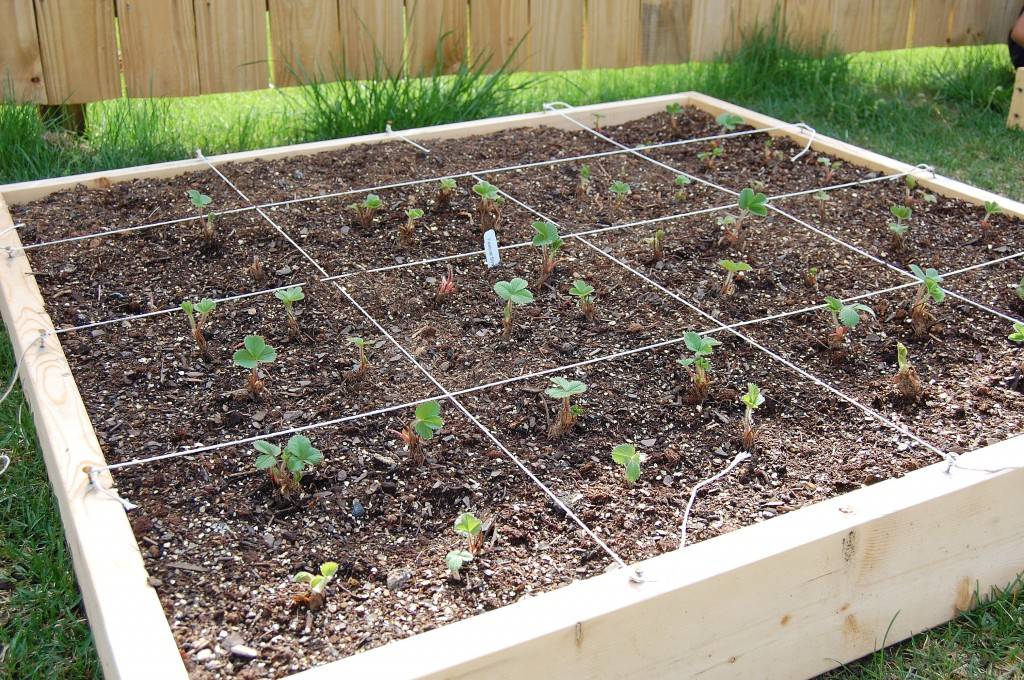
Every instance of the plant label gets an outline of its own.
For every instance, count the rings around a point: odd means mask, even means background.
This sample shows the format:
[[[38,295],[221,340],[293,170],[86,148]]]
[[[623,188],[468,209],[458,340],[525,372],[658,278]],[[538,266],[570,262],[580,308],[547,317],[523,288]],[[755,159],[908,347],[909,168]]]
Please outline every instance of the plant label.
[[[491,229],[484,233],[484,246],[485,262],[490,269],[500,264],[500,253],[498,247],[495,230]]]

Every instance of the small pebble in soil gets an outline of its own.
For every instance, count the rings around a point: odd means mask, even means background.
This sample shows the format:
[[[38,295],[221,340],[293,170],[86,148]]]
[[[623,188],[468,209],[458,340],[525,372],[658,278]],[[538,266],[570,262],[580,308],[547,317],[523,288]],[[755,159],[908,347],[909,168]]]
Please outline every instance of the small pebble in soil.
[[[387,587],[393,591],[397,591],[405,587],[411,579],[411,573],[406,569],[394,569],[387,574]]]
[[[358,519],[362,518],[365,514],[365,509],[358,499],[353,499],[352,504],[352,509],[351,513],[354,518]]]

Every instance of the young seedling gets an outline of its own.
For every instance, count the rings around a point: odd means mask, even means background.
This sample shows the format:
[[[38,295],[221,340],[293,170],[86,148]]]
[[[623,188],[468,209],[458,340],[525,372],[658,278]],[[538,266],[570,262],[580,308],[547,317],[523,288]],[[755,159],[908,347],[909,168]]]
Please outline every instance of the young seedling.
[[[407,247],[413,243],[415,235],[415,229],[416,221],[422,218],[424,214],[423,210],[418,208],[410,208],[405,211],[406,220],[399,229],[399,237],[398,239],[400,247]]]
[[[247,384],[248,393],[255,398],[261,396],[265,389],[265,383],[260,374],[260,365],[275,362],[277,355],[276,349],[267,345],[263,337],[255,335],[247,335],[243,342],[243,348],[236,351],[233,356],[233,364],[249,370],[250,372]]]
[[[266,276],[263,264],[258,254],[254,254],[251,264],[246,268],[246,272],[257,284],[261,283],[265,280]]]
[[[1019,345],[1024,343],[1024,324],[1013,322],[1013,332],[1008,335],[1009,340]],[[1018,374],[1024,374],[1024,358],[1019,363],[1017,369]]]
[[[833,160],[825,156],[819,156],[817,161],[825,170],[824,182],[827,184],[831,184],[836,170],[843,165],[842,161]]]
[[[764,141],[763,146],[763,158],[766,162],[772,160],[774,145],[774,141],[775,141],[773,137],[768,136]]]
[[[358,353],[358,362],[352,372],[353,378],[358,379],[362,378],[370,366],[367,358],[366,349],[366,342],[362,337],[355,336],[347,338],[348,343],[356,348]]]
[[[571,398],[585,393],[587,389],[586,383],[576,380],[571,380],[561,377],[554,377],[549,379],[553,385],[544,392],[549,396],[561,400],[561,407],[555,422],[549,427],[549,436],[556,437],[563,435],[571,429],[583,409],[577,405],[571,404]]]
[[[601,120],[605,118],[607,115],[594,112],[591,115],[594,124],[594,128],[599,131],[602,129],[601,124]]]
[[[429,401],[420,404],[415,408],[413,420],[407,424],[403,430],[397,433],[399,437],[407,446],[413,463],[418,466],[422,466],[425,460],[422,448],[422,442],[432,440],[437,432],[443,427],[444,422],[440,415],[440,404],[436,401]]]
[[[741,243],[743,239],[743,234],[741,230],[741,220],[731,213],[727,213],[716,218],[716,222],[722,231],[718,244],[723,247],[738,247]]]
[[[920,282],[911,305],[911,323],[915,337],[922,338],[927,336],[937,319],[931,309],[930,301],[937,305],[941,305],[945,298],[945,293],[941,286],[942,278],[934,268],[921,269],[918,265],[913,264],[909,266],[911,271]]]
[[[469,562],[473,560],[473,554],[464,549],[453,550],[448,552],[445,558],[445,562],[450,576],[453,580],[461,580],[461,569]]]
[[[727,133],[735,130],[739,125],[743,125],[745,122],[743,118],[737,114],[725,112],[716,117],[716,123],[718,124],[722,131]]]
[[[818,277],[820,273],[819,267],[811,266],[805,271],[804,278],[805,282],[808,286],[817,290],[818,288]]]
[[[631,188],[629,184],[620,180],[615,180],[609,189],[614,196],[614,204],[617,209],[621,209],[626,197],[632,193]]]
[[[812,197],[818,202],[819,212],[819,218],[820,222],[824,223],[826,219],[826,203],[830,201],[831,199],[828,193],[824,191],[818,191]]]
[[[359,222],[363,229],[367,229],[372,225],[375,215],[380,211],[383,206],[382,201],[378,195],[370,193],[364,199],[361,203],[354,203],[348,206],[350,209],[356,212]]]
[[[718,260],[719,266],[726,270],[726,276],[719,291],[724,298],[732,295],[736,292],[736,277],[744,272],[752,271],[752,267],[748,264],[744,262],[739,262],[726,259]]]
[[[452,265],[447,265],[447,274],[441,277],[435,292],[434,301],[435,307],[439,307],[449,298],[454,295],[457,289],[454,279],[454,273]]]
[[[308,584],[308,592],[293,597],[293,601],[297,604],[306,606],[311,611],[318,611],[324,605],[324,591],[337,572],[339,565],[334,562],[325,562],[320,565],[318,574],[313,574],[302,570],[292,577],[293,582]]]
[[[980,224],[983,236],[982,235],[983,240],[987,240],[990,234],[990,230],[992,226],[991,221],[992,216],[1003,213],[1000,205],[993,201],[988,201],[984,203],[985,215]]]
[[[764,403],[765,399],[758,386],[754,383],[747,382],[747,392],[740,396],[740,401],[744,405],[745,410],[742,422],[741,442],[744,449],[748,451],[752,451],[756,442],[757,432],[754,426],[753,417],[754,411]]]
[[[669,120],[670,128],[675,132],[678,128],[679,120],[682,114],[682,106],[678,103],[671,103],[666,106],[666,111],[669,116]]]
[[[892,241],[893,247],[896,252],[904,252],[906,245],[906,237],[909,227],[905,222],[911,218],[912,211],[909,207],[898,205],[892,205],[889,212],[896,218],[896,222],[892,222],[888,223],[888,228],[892,235]]]
[[[505,302],[503,320],[503,336],[509,337],[511,333],[514,307],[532,303],[535,299],[526,281],[518,277],[508,281],[498,281],[493,288],[496,294]]]
[[[305,296],[301,286],[295,286],[288,288],[279,290],[275,292],[275,297],[282,302],[286,313],[289,335],[293,337],[298,337],[300,333],[299,325],[294,308],[295,303],[303,300]]]
[[[847,332],[857,326],[862,321],[861,314],[866,313],[871,316],[875,316],[873,309],[868,305],[860,303],[846,304],[838,298],[827,296],[825,298],[826,309],[831,316],[832,328],[825,343],[829,350],[837,351],[842,348]]]
[[[916,401],[923,395],[923,389],[919,375],[909,361],[907,348],[901,342],[897,342],[897,357],[898,371],[893,378],[893,382],[900,396],[906,399]]]
[[[741,190],[737,198],[738,215],[728,214],[717,219],[718,224],[724,228],[724,232],[719,241],[719,245],[733,246],[738,245],[743,239],[742,228],[745,221],[753,216],[762,217],[767,216],[767,196],[760,192],[755,192],[753,188],[748,187]]]
[[[679,188],[675,195],[676,201],[683,201],[686,197],[686,192],[683,190],[693,182],[688,176],[680,174],[675,177],[674,182],[675,186]]]
[[[1018,299],[1024,302],[1024,278],[1023,276],[1015,289],[1015,293]]]
[[[483,524],[472,512],[464,512],[456,520],[454,526],[455,532],[465,538],[467,543],[466,548],[471,554],[476,555],[482,551],[484,544],[484,539]]]
[[[720,341],[710,337],[705,337],[693,331],[687,331],[684,335],[684,344],[692,355],[676,361],[686,369],[691,381],[691,392],[690,399],[691,403],[700,404],[706,400],[711,385],[713,381],[710,376],[711,364],[709,358],[713,352],[713,348],[720,345]]]
[[[576,197],[578,202],[583,202],[590,193],[592,180],[591,175],[591,170],[589,164],[584,164],[580,167],[579,174],[579,182],[576,191]]]
[[[596,314],[596,304],[594,296],[595,289],[584,280],[578,279],[569,290],[569,294],[577,298],[579,308],[581,312],[588,321],[593,321]]]
[[[651,246],[651,261],[656,262],[662,260],[664,257],[664,245],[665,233],[664,229],[657,228],[651,237],[644,238],[644,242],[650,246]]]
[[[194,339],[202,356],[208,357],[208,345],[203,331],[206,323],[209,317],[216,308],[216,304],[211,298],[203,298],[199,302],[194,304],[187,300],[182,302],[180,306],[185,313]]]
[[[904,177],[905,191],[905,201],[908,205],[912,205],[917,202],[913,194],[918,186],[918,182],[914,176],[909,174]]]
[[[626,481],[628,485],[632,485],[636,483],[641,475],[641,465],[646,459],[646,455],[638,451],[633,444],[624,443],[613,447],[611,454],[612,460],[617,464],[623,466]]]
[[[201,219],[205,212],[205,218],[201,220],[203,225],[200,234],[203,243],[208,247],[216,246],[215,214],[206,210],[212,202],[211,197],[193,189],[189,189],[186,194],[193,206],[200,212]]]
[[[724,147],[717,145],[712,145],[712,149],[697,153],[697,158],[705,163],[708,169],[712,169],[714,166],[714,162],[724,154]]]
[[[439,184],[436,196],[436,205],[438,210],[446,210],[450,208],[451,201],[457,186],[455,178],[443,178],[439,180]]]
[[[255,468],[268,471],[271,480],[283,496],[287,497],[301,488],[301,482],[306,470],[322,462],[323,454],[313,446],[308,438],[302,435],[292,435],[284,449],[265,440],[258,440],[252,445],[259,454],[255,462]]]
[[[472,190],[479,197],[478,210],[478,218],[481,226],[481,230],[485,232],[496,227],[499,220],[504,199],[495,186],[486,181],[481,181],[473,186]]]
[[[541,251],[541,264],[536,286],[541,287],[554,271],[558,261],[558,253],[564,244],[558,233],[556,225],[547,221],[536,221],[531,224],[535,233],[532,241],[533,245],[539,247]]]

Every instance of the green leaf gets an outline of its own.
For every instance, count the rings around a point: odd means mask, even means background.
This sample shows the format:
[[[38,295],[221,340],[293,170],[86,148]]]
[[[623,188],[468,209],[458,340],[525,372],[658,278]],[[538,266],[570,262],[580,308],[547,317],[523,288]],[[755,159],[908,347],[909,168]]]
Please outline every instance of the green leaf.
[[[180,307],[187,315],[192,316],[194,312],[194,307],[192,302],[185,300],[180,305]]]
[[[233,363],[238,366],[248,369],[254,369],[258,366],[258,362],[248,350],[244,349],[240,349],[233,353]]]
[[[616,180],[611,186],[610,191],[621,197],[627,195],[631,193],[631,189],[630,185],[622,181]]]
[[[827,296],[823,299],[825,300],[826,308],[831,312],[838,314],[842,309],[843,305],[842,301],[837,298],[831,296]]]
[[[908,351],[905,345],[901,342],[897,341],[897,360],[899,369],[904,370],[909,367],[908,355]]]
[[[1008,337],[1008,339],[1014,342],[1019,343],[1024,343],[1024,324],[1013,322],[1013,332]]]
[[[902,205],[891,205],[890,210],[891,214],[899,220],[905,220],[910,219],[912,212],[910,208]]]
[[[358,347],[365,347],[365,340],[360,337],[354,336],[346,339],[352,345]]]
[[[897,223],[888,223],[888,227],[890,231],[897,235],[902,235],[909,231],[909,225],[904,225]]]
[[[254,361],[258,363],[270,363],[276,360],[277,354],[276,350],[272,347],[267,345],[263,337],[255,335],[247,335],[243,342],[245,349],[251,356]]]
[[[411,220],[414,220],[422,218],[424,214],[424,210],[417,208],[412,208],[405,211],[406,216]]]
[[[704,339],[698,333],[691,331],[686,331],[683,337],[684,343],[689,350],[693,352],[697,352],[701,350],[704,345]]]
[[[336,573],[339,567],[339,565],[335,562],[325,562],[320,565],[320,573],[324,578],[329,579],[333,577]]]
[[[465,564],[473,560],[473,555],[466,550],[453,550],[447,553],[445,560],[447,568],[453,576],[458,576],[460,571]]]
[[[736,262],[728,259],[718,260],[718,265],[730,272],[735,273],[752,271],[752,267],[748,264],[744,262]]]
[[[764,398],[758,386],[755,383],[747,382],[747,392],[740,397],[742,403],[750,409],[753,410],[757,408],[764,403]]]
[[[671,103],[666,106],[666,110],[670,115],[675,116],[681,114],[682,108],[679,103]]]
[[[521,305],[532,303],[534,299],[532,292],[528,290],[528,285],[526,281],[520,278],[514,278],[510,281],[498,281],[494,286],[495,293],[504,300],[509,301],[516,305]]]
[[[314,575],[309,572],[301,571],[294,575],[292,580],[295,582],[304,583],[311,583],[314,577]]]
[[[378,195],[371,193],[367,195],[362,203],[362,206],[367,209],[376,210],[382,207],[382,201]]]
[[[636,450],[635,445],[626,443],[613,447],[612,454],[611,453],[613,461],[620,465],[626,465],[627,462],[636,456]]]
[[[625,469],[626,479],[631,484],[635,484],[641,474],[641,469],[639,459],[635,458],[627,462]]]
[[[595,290],[593,286],[590,285],[585,281],[581,279],[575,281],[574,286],[569,291],[570,295],[583,299],[587,298],[593,294]]]
[[[482,523],[472,512],[467,512],[461,514],[457,519],[454,525],[455,532],[465,536],[478,536],[482,527]]]
[[[562,240],[560,239],[556,225],[547,221],[536,221],[531,224],[535,232],[532,242],[533,246],[542,246],[557,247],[562,244]]]
[[[304,293],[301,286],[296,286],[283,289],[277,290],[274,295],[278,299],[288,305],[304,299]]]
[[[824,191],[819,191],[814,194],[814,198],[819,201],[824,202],[830,201],[831,199],[828,193]]]
[[[765,194],[759,192],[755,194],[754,190],[748,187],[742,190],[737,200],[740,209],[755,215],[763,217],[767,215],[767,208],[766,206],[767,198]]]
[[[586,384],[577,380],[571,380],[561,377],[553,377],[549,379],[554,386],[547,389],[545,393],[553,398],[566,399],[586,392],[587,388]]]
[[[255,462],[255,467],[259,470],[265,470],[271,468],[277,463],[277,459],[275,456],[268,454],[263,454],[258,456]]]
[[[681,175],[676,175],[674,182],[677,186],[686,186],[692,183],[692,180],[688,176],[679,174]]]
[[[738,126],[744,124],[744,119],[737,114],[725,112],[716,117],[716,123],[721,127],[727,131],[732,131]]]
[[[413,424],[413,428],[420,437],[426,441],[431,440],[434,436],[435,432],[439,430],[443,427],[444,422],[440,415],[440,404],[436,401],[429,401],[418,405],[415,410],[415,415]]]
[[[293,435],[289,440],[285,448],[285,450],[305,465],[313,465],[317,464],[323,460],[323,455],[320,450],[312,446],[311,441],[306,437],[302,435]]]
[[[208,315],[214,311],[216,307],[215,301],[209,298],[203,298],[196,304],[195,309],[198,312],[203,315]]]
[[[448,191],[452,190],[456,188],[456,180],[453,178],[442,178],[439,182],[441,188]]]
[[[190,188],[186,193],[192,204],[196,207],[201,209],[211,204],[212,200],[209,196]]]
[[[482,200],[497,200],[499,196],[498,189],[487,181],[481,181],[474,185],[472,189]]]
[[[839,318],[842,324],[850,328],[856,327],[860,322],[861,318],[857,310],[852,306],[848,305],[844,305],[840,311]]]
[[[984,207],[987,216],[1002,213],[1002,208],[997,202],[993,201],[985,201]]]

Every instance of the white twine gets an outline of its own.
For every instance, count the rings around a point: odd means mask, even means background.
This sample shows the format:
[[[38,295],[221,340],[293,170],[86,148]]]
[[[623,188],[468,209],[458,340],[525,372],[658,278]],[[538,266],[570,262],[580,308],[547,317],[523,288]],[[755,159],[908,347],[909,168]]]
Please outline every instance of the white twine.
[[[414,141],[405,135],[399,132],[393,130],[390,122],[388,122],[385,127],[386,133],[397,137],[403,141],[411,145],[424,153],[429,154],[430,150]]]
[[[11,459],[7,454],[0,454],[0,477],[6,472],[10,465]]]
[[[790,158],[791,162],[795,162],[804,155],[809,152],[816,136],[818,132],[812,127],[802,122],[797,124],[806,135],[809,131],[809,135],[804,149]]]
[[[739,452],[728,465],[728,466],[714,475],[699,482],[692,487],[688,502],[685,509],[681,526],[680,549],[685,547],[687,539],[687,531],[689,519],[697,494],[702,488],[715,482],[728,474],[738,465],[742,462],[750,458],[751,454],[747,452]]]
[[[12,372],[9,378],[5,389],[0,397],[0,404],[4,403],[12,392],[18,380],[20,370],[23,366],[23,362],[29,351],[38,344],[39,351],[45,350],[45,342],[49,337],[53,333],[49,330],[40,329],[39,332],[39,338],[33,341],[25,347],[20,356],[16,358]]]
[[[136,509],[138,506],[118,494],[115,488],[108,488],[103,486],[99,479],[102,468],[90,468],[87,473],[88,475],[90,488],[100,494],[118,502],[126,512]]]

